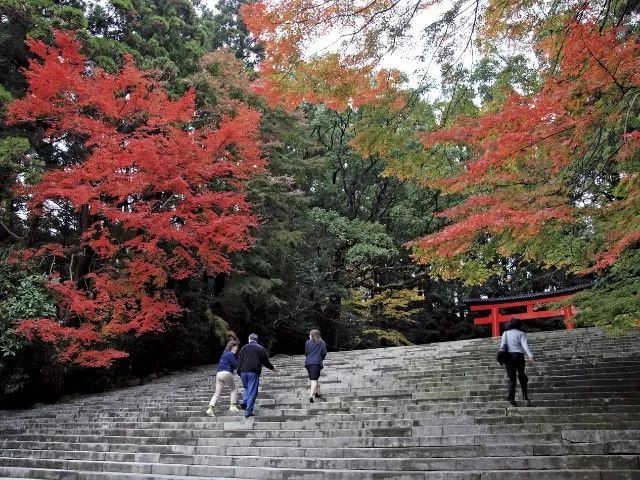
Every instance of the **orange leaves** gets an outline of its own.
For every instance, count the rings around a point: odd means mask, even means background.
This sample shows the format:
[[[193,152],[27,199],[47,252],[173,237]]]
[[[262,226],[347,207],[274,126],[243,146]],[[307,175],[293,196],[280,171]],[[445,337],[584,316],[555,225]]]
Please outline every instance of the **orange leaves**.
[[[290,2],[277,1],[245,4],[242,8],[243,20],[255,37],[265,45],[266,58],[260,65],[261,78],[254,85],[256,93],[263,95],[272,106],[279,105],[292,109],[304,102],[313,103],[323,103],[334,110],[342,110],[350,106],[358,106],[379,101],[386,92],[397,90],[402,80],[399,72],[391,70],[376,69],[377,61],[371,61],[375,42],[368,41],[356,45],[361,36],[355,35],[348,40],[337,34],[334,43],[343,45],[341,52],[317,55],[307,51],[310,42],[324,35],[332,35],[332,29],[367,30],[369,19],[377,19],[382,12],[390,14],[398,2],[383,0],[371,2],[356,2],[340,0],[317,2],[310,0],[297,0]]]
[[[566,23],[575,15],[575,9],[587,3],[576,1],[566,1],[561,4],[556,4],[549,13],[538,2],[527,0],[489,0],[483,16],[482,29],[483,36],[489,40],[503,38],[510,40],[520,40],[546,31],[561,30]]]
[[[352,107],[356,108],[365,104],[377,104],[390,92],[397,91],[402,82],[400,72],[393,70],[375,70],[372,65],[360,66],[346,64],[338,55],[334,54],[299,62],[286,71],[280,71],[266,60],[261,66],[261,78],[254,83],[254,93],[264,96],[272,107],[281,106],[290,110],[304,103],[324,104],[328,107],[337,111]]]
[[[175,101],[148,73],[138,70],[129,57],[120,73],[112,75],[88,64],[80,52],[80,46],[72,34],[57,32],[55,47],[31,40],[30,46],[42,61],[32,61],[26,74],[30,82],[27,96],[10,104],[7,119],[10,123],[41,121],[47,125],[47,140],[54,148],[69,149],[68,142],[83,153],[81,161],[47,172],[41,183],[30,189],[32,214],[56,217],[61,210],[77,216],[69,228],[79,229],[80,245],[68,247],[49,245],[34,252],[35,256],[63,257],[67,264],[54,263],[56,277],[67,280],[49,283],[56,293],[65,317],[81,323],[79,330],[50,323],[24,324],[23,333],[41,331],[40,338],[59,347],[59,360],[89,366],[104,366],[121,354],[102,348],[109,337],[131,333],[138,335],[165,329],[168,320],[182,312],[173,292],[173,282],[204,272],[215,274],[231,269],[228,253],[248,248],[251,240],[248,229],[257,223],[243,194],[244,182],[265,168],[258,144],[260,114],[240,103],[222,119],[217,130],[196,130],[191,124],[195,115],[195,93],[191,91]],[[80,342],[79,332],[92,331],[96,335]],[[98,351],[87,344],[101,347]]]
[[[391,27],[395,19],[402,21],[410,20],[416,11],[437,3],[433,1],[410,2],[394,0],[295,0],[288,1],[278,0],[266,0],[261,2],[249,3],[242,6],[241,11],[244,22],[257,39],[265,44],[270,59],[280,67],[300,58],[311,39],[334,32],[340,37],[333,40],[344,50],[350,50],[342,56],[361,61],[371,56],[377,49],[376,41],[383,42],[382,29]],[[375,38],[371,37],[375,33]]]

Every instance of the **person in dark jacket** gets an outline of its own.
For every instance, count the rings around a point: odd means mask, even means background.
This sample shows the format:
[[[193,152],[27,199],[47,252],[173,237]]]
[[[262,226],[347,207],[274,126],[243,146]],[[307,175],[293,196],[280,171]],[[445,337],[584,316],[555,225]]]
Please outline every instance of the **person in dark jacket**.
[[[262,346],[258,344],[258,335],[251,333],[248,338],[250,342],[241,348],[239,356],[237,369],[242,381],[244,388],[244,394],[240,408],[245,410],[245,417],[250,417],[254,416],[253,411],[254,405],[258,394],[259,382],[262,366],[272,370],[276,370],[270,362],[266,351]]]
[[[322,339],[319,330],[314,329],[310,331],[309,339],[305,343],[305,367],[307,370],[311,383],[309,395],[309,399],[310,403],[314,403],[314,398],[318,398],[321,396],[320,391],[319,379],[320,373],[323,367],[323,360],[325,359],[327,352],[326,344]]]
[[[510,322],[507,330],[503,333],[499,350],[508,352],[506,360],[504,364],[509,379],[507,400],[514,406],[518,406],[515,400],[516,380],[517,375],[522,390],[523,398],[527,405],[530,405],[528,394],[528,378],[525,372],[525,352],[531,362],[534,358],[528,344],[527,335],[521,330],[522,324],[519,318],[513,318]]]
[[[236,403],[237,395],[237,388],[234,379],[233,374],[237,366],[237,360],[235,355],[238,351],[239,345],[238,341],[233,340],[228,342],[226,347],[219,361],[216,377],[216,385],[214,394],[205,413],[210,416],[215,416],[215,412],[216,404],[224,386],[227,385],[230,389],[230,411],[237,411]]]

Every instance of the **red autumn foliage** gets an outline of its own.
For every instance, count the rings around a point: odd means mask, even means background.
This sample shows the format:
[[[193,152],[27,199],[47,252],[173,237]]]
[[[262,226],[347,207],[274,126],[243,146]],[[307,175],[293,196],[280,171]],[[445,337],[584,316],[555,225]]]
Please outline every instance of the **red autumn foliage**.
[[[549,204],[543,207],[540,202],[533,204],[531,198],[524,196],[520,197],[520,201],[512,195],[481,195],[471,196],[468,201],[439,213],[438,216],[449,218],[452,224],[437,232],[415,243],[419,248],[432,250],[439,257],[449,257],[462,254],[472,249],[479,233],[493,235],[501,233],[508,229],[515,234],[526,237],[532,237],[540,234],[542,225],[550,221],[569,222],[573,220],[571,209],[556,200],[557,205]]]
[[[443,230],[414,242],[419,260],[428,262],[435,258],[452,258],[472,252],[476,242],[500,235],[505,254],[523,252],[550,232],[577,225],[590,235],[581,265],[573,265],[577,271],[598,270],[610,266],[625,248],[639,241],[637,214],[640,209],[640,180],[633,166],[640,144],[640,136],[627,121],[640,88],[640,47],[636,37],[614,27],[601,32],[595,23],[574,23],[568,27],[559,71],[546,78],[540,91],[531,96],[513,94],[499,112],[484,114],[477,118],[460,118],[452,127],[424,135],[423,142],[428,148],[438,144],[466,145],[471,154],[471,159],[462,164],[458,174],[428,183],[449,192],[466,194],[466,200],[460,205],[441,213],[452,221]],[[619,198],[591,193],[600,185],[605,185],[608,179],[597,172],[615,171],[619,179]]]
[[[113,336],[163,331],[169,319],[182,311],[172,290],[172,282],[202,273],[215,274],[231,270],[228,254],[248,248],[250,241],[249,228],[257,224],[243,193],[244,182],[265,167],[258,146],[259,113],[245,106],[238,106],[235,116],[223,118],[216,130],[193,130],[189,125],[195,114],[193,90],[174,101],[150,74],[136,68],[131,58],[126,58],[124,68],[114,76],[88,63],[73,33],[56,32],[54,47],[33,39],[28,42],[29,48],[40,59],[32,59],[25,73],[30,87],[25,97],[12,103],[7,114],[8,123],[35,122],[45,125],[45,138],[53,145],[63,146],[68,139],[81,139],[86,155],[82,162],[48,171],[41,183],[28,190],[32,215],[53,216],[63,207],[71,207],[75,213],[80,245],[48,244],[32,250],[27,255],[66,257],[67,264],[58,263],[61,280],[49,283],[60,301],[61,321],[74,320],[81,328],[65,327],[52,320],[25,320],[18,330],[25,335],[59,346],[59,360],[86,366],[105,366],[127,354],[107,347]]]
[[[32,342],[37,340],[57,346],[60,350],[58,361],[65,363],[74,363],[86,367],[93,368],[108,367],[115,360],[127,357],[127,353],[110,348],[93,349],[92,346],[100,343],[99,335],[90,324],[86,324],[79,328],[64,327],[54,320],[48,319],[23,320],[18,327],[16,332]]]

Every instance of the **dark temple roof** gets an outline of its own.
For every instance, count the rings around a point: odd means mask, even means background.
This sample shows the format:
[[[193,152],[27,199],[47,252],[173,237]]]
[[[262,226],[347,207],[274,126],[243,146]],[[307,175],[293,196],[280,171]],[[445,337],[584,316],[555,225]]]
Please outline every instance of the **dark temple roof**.
[[[468,305],[471,304],[485,304],[502,303],[512,301],[539,299],[561,295],[574,293],[592,286],[591,282],[566,288],[543,292],[529,293],[507,296],[488,298],[471,298],[463,299],[463,302]]]

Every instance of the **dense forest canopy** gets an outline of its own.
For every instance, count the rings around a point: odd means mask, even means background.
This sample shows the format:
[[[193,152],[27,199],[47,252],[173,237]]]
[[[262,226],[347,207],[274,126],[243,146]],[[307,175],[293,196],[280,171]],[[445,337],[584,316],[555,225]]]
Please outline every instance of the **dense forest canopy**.
[[[151,373],[214,361],[227,338],[256,332],[272,352],[297,353],[308,328],[319,327],[331,349],[363,348],[449,340],[489,334],[485,327],[474,327],[464,304],[464,298],[535,292],[589,283],[594,286],[574,297],[579,322],[604,326],[614,333],[640,324],[640,117],[639,5],[632,0],[579,2],[369,0],[218,1],[214,8],[198,0],[0,0],[0,402],[8,406],[56,398],[64,392],[105,389]],[[413,66],[438,69],[426,76],[384,67],[387,58],[410,52]],[[313,49],[330,35],[333,49]],[[553,321],[530,328],[557,328]]]

